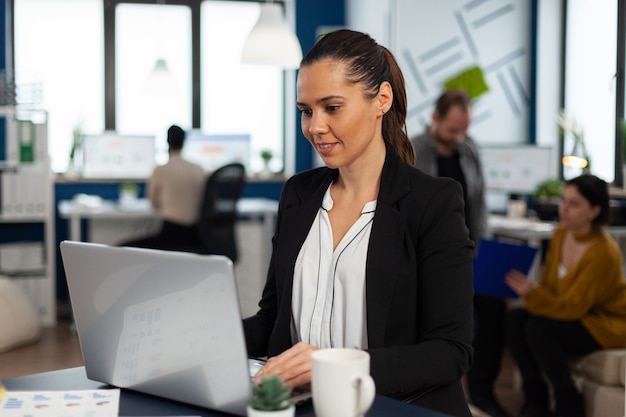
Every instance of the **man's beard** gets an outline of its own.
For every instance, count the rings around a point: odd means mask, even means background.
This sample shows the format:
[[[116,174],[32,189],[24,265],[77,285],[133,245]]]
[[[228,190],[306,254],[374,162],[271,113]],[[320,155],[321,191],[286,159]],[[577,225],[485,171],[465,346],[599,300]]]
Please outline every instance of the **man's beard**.
[[[451,152],[456,150],[458,146],[454,141],[451,141],[444,138],[440,135],[439,129],[440,128],[436,127],[433,129],[433,133],[432,136],[436,143],[443,148]]]

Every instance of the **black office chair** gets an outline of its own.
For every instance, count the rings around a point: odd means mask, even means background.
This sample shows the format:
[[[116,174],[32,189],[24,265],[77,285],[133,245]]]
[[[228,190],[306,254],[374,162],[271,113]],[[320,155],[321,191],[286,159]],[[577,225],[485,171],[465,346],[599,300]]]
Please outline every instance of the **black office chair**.
[[[210,175],[206,183],[198,225],[199,240],[202,246],[193,252],[204,254],[216,254],[228,256],[233,262],[237,262],[238,254],[235,233],[235,224],[237,217],[236,206],[242,192],[245,181],[245,166],[240,163],[230,163],[219,168]]]

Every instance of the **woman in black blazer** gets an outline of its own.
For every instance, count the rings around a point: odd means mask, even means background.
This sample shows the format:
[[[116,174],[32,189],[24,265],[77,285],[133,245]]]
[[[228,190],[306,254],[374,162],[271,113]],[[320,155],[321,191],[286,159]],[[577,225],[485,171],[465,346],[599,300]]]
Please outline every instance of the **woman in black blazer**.
[[[323,36],[303,59],[298,76],[298,106],[302,114],[302,131],[327,166],[298,174],[287,181],[282,191],[267,281],[257,314],[243,321],[249,354],[271,358],[258,375],[279,374],[292,388],[310,382],[310,353],[317,348],[350,347],[367,350],[371,358],[370,370],[379,393],[456,416],[471,416],[459,381],[472,363],[472,276],[473,246],[464,223],[463,199],[460,184],[450,179],[430,177],[411,166],[414,160],[413,148],[406,134],[406,96],[403,76],[392,54],[366,34],[343,29]]]

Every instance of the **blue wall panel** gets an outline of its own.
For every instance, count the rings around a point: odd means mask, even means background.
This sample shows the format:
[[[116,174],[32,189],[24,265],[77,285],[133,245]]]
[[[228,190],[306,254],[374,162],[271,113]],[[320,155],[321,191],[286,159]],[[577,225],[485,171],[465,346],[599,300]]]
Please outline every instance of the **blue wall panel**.
[[[296,23],[297,35],[305,54],[314,44],[318,27],[325,26],[341,26],[345,25],[345,6],[343,1],[331,0],[296,0]],[[296,173],[311,168],[313,164],[313,151],[312,147],[301,132],[301,126],[299,117],[296,123],[297,130],[296,135],[296,159],[295,161]]]

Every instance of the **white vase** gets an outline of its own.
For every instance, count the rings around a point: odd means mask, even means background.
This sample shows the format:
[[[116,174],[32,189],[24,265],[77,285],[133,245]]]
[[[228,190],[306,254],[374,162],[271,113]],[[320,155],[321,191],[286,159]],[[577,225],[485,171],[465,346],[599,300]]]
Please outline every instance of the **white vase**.
[[[67,179],[77,179],[81,176],[77,169],[76,166],[74,159],[70,159],[68,165],[66,172],[64,173],[64,177]]]
[[[259,172],[259,177],[264,179],[271,178],[273,175],[269,167],[270,160],[263,160],[263,168],[261,172]]]
[[[267,411],[254,409],[247,405],[247,417],[295,417],[295,405],[291,404],[288,408],[282,410],[274,411]]]

